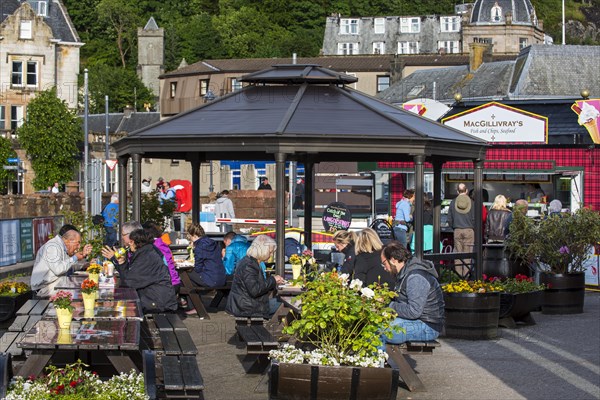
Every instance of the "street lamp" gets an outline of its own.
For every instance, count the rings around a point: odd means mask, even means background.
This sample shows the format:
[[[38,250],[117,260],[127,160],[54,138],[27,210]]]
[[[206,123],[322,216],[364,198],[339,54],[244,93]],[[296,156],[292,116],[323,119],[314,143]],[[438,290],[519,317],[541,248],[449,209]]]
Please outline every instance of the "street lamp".
[[[211,159],[209,162],[209,193],[211,193],[214,191],[213,172],[213,163]],[[213,92],[212,92],[209,88],[203,98],[204,99],[204,103],[208,103],[214,100],[216,97]]]

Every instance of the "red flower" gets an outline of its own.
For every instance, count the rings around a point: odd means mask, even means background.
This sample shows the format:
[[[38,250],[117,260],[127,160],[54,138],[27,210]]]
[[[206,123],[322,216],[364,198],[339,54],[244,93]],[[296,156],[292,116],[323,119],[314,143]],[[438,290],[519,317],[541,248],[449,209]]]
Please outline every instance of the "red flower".
[[[72,388],[76,386],[77,386],[78,383],[75,381],[71,381],[70,383],[70,387],[72,387]]]

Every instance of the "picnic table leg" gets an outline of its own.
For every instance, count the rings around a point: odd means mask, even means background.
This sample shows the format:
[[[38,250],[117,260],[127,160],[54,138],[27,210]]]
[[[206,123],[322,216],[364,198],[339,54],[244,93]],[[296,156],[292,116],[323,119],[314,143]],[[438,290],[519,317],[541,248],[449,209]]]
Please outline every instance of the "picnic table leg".
[[[34,351],[27,359],[23,365],[22,365],[17,374],[18,376],[22,376],[26,378],[30,376],[39,376],[51,358],[54,353],[54,350],[40,350],[38,351]]]
[[[202,319],[210,319],[210,318],[203,304],[200,296],[198,292],[194,290],[194,285],[189,276],[188,271],[184,270],[180,270],[180,277],[182,282],[184,286],[187,290],[187,293],[198,315]]]
[[[132,369],[136,372],[139,372],[138,368],[131,359],[129,355],[122,351],[109,351],[106,353],[107,357],[118,373],[124,372],[125,373],[129,373]]]
[[[404,354],[400,350],[389,348],[393,346],[388,345],[386,350],[389,356],[388,363],[393,367],[398,369],[401,378],[411,392],[422,391],[426,391],[425,387],[422,382],[417,375],[406,359]]]

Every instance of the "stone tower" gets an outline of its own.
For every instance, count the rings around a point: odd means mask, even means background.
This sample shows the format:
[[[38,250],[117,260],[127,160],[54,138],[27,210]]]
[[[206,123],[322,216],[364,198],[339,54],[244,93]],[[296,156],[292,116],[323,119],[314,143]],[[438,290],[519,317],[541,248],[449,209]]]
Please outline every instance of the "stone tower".
[[[150,17],[144,28],[138,28],[137,37],[138,35],[138,56],[137,75],[141,80],[153,93],[156,98],[156,104],[158,104],[159,92],[159,76],[164,73],[164,29],[158,27],[153,17]]]

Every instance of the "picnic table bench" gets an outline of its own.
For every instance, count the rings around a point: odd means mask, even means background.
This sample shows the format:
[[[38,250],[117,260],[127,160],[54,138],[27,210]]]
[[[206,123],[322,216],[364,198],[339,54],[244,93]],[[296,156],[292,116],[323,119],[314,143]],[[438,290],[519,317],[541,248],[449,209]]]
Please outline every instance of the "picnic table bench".
[[[0,339],[0,352],[3,352],[11,354],[13,358],[24,356],[24,350],[16,345],[26,333],[41,319],[43,314],[50,303],[48,299],[29,299],[17,310],[15,319],[8,329]]]
[[[408,362],[405,356],[408,354],[432,354],[434,349],[440,346],[439,342],[435,340],[430,341],[411,341],[401,344],[396,345],[390,344],[386,344],[386,350],[389,356],[388,360],[388,364],[394,368],[398,369],[402,380],[410,391],[426,391],[424,384],[422,382]]]
[[[246,347],[246,354],[242,362],[247,373],[264,371],[269,364],[268,355],[270,351],[278,348],[278,342],[269,331],[264,327],[264,318],[257,318],[235,317],[236,327],[236,331],[241,341],[245,343]]]
[[[193,265],[187,265],[177,264],[177,268],[179,272],[182,283],[179,294],[184,295],[189,297],[196,311],[199,318],[204,319],[211,319],[201,299],[201,295],[215,291],[216,293],[208,307],[217,308],[224,297],[228,295],[231,289],[232,280],[227,280],[225,285],[217,287],[209,287],[196,285],[191,279],[188,273],[193,270]]]
[[[198,351],[192,339],[186,326],[176,314],[151,314],[146,316],[145,322],[142,329],[142,338],[146,348],[143,351],[143,367],[146,385],[146,391],[150,398],[203,399],[204,382],[199,370],[196,358]]]

